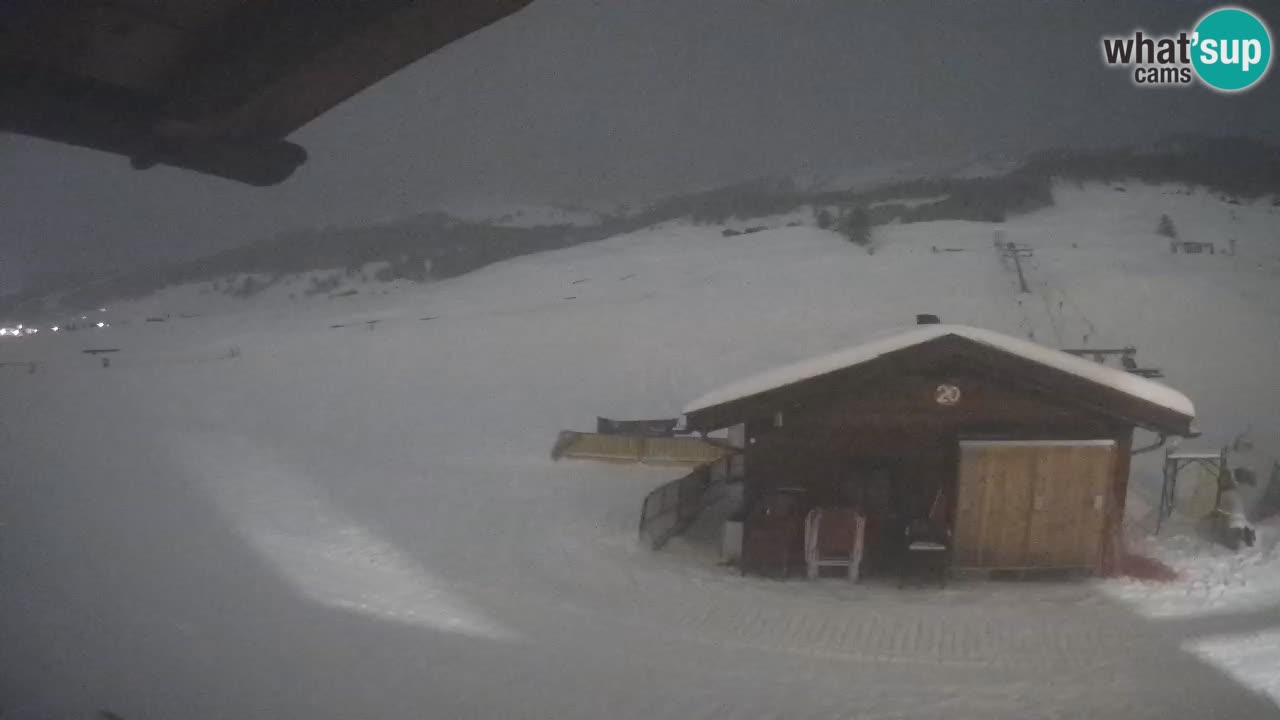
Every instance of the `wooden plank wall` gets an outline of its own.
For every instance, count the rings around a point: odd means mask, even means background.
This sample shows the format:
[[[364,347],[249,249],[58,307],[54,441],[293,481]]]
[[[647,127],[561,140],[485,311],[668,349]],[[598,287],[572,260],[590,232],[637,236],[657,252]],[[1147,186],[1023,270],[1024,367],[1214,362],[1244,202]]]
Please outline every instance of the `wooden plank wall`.
[[[813,504],[842,504],[841,489],[871,468],[890,468],[903,515],[923,517],[939,487],[943,488],[956,535],[954,564],[959,567],[1080,567],[1107,572],[1120,546],[1118,536],[1128,474],[1128,444],[1133,428],[1112,417],[1071,406],[1062,397],[1014,388],[981,372],[960,371],[890,374],[848,396],[801,399],[748,424],[746,503],[749,508],[772,487],[807,487],[806,502]],[[1000,440],[1116,440],[1115,460],[1091,458],[1068,446],[1041,452],[1023,446],[994,451],[992,457],[962,456],[957,447],[962,438]],[[943,383],[961,388],[961,400],[955,405],[938,404],[934,391]],[[1094,509],[1094,498],[1102,494],[1101,513]],[[1084,485],[1075,480],[1083,475],[1092,479]],[[971,485],[963,492],[957,482]]]
[[[1082,568],[1105,571],[1101,553],[1114,513],[1114,486],[1120,454],[1116,445],[1024,444],[985,444],[961,446],[954,542],[956,567],[1003,569],[1054,568]]]
[[[1113,469],[1114,475],[1110,490],[1111,496],[1108,503],[1106,524],[1099,562],[1100,574],[1110,575],[1119,571],[1125,553],[1123,528],[1129,479],[1131,470],[1132,447],[1134,430],[1128,427],[1117,439],[1117,458]]]

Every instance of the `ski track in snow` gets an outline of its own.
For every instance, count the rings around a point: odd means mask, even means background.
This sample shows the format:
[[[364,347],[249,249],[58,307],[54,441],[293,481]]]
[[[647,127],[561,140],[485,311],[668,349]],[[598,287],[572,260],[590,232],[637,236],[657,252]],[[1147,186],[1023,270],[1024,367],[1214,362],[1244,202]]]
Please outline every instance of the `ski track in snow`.
[[[916,311],[1037,340],[1097,331],[1088,344],[1133,344],[1197,403],[1204,447],[1213,448],[1250,426],[1260,464],[1280,445],[1280,385],[1270,366],[1280,352],[1280,293],[1275,282],[1277,208],[1228,206],[1209,196],[1131,185],[1127,193],[1062,186],[1058,206],[995,225],[947,222],[881,227],[873,257],[816,228],[785,228],[725,239],[716,227],[665,226],[602,242],[508,261],[459,278],[382,295],[292,302],[277,293],[227,305],[182,287],[111,309],[108,331],[38,338],[0,346],[0,361],[39,361],[35,375],[0,367],[0,420],[0,718],[84,717],[104,706],[128,718],[326,717],[787,718],[1133,718],[1274,717],[1280,661],[1280,568],[1270,527],[1255,550],[1237,556],[1175,534],[1143,548],[1185,573],[1168,586],[1121,581],[1058,584],[956,583],[943,590],[745,578],[718,566],[698,538],[715,535],[711,524],[655,554],[634,547],[635,519],[644,494],[679,470],[550,461],[546,455],[558,429],[590,427],[595,416],[662,417],[724,382],[836,350],[911,321]],[[1150,230],[1168,212],[1186,237],[1236,232],[1239,257],[1174,257]],[[991,245],[995,228],[1037,250],[1027,275],[1037,295],[1021,296]],[[1149,500],[1159,476],[1158,454],[1135,458],[1133,498]],[[107,340],[124,348],[108,370],[78,352]],[[201,310],[200,318],[146,326],[141,317]],[[967,249],[934,255],[932,245]]]

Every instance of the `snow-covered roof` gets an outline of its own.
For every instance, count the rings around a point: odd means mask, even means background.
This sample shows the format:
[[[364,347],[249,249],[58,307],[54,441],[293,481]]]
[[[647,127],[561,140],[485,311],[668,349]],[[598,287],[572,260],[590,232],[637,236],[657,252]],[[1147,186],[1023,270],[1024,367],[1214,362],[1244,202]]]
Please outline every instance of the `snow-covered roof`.
[[[917,326],[909,330],[879,337],[869,342],[781,367],[731,383],[711,391],[688,404],[683,412],[690,413],[748,397],[861,364],[886,354],[942,337],[954,335],[1000,350],[1110,388],[1190,418],[1195,416],[1193,401],[1179,391],[1152,380],[1022,339],[983,329],[959,325],[934,324]]]

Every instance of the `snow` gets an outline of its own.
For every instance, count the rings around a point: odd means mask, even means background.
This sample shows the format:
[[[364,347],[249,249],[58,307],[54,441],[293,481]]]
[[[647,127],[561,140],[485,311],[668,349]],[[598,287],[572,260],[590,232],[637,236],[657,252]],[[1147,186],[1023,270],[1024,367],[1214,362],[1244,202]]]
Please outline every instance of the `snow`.
[[[1184,572],[1175,583],[956,583],[941,591],[832,581],[782,583],[745,576],[715,564],[727,500],[659,554],[635,547],[641,498],[679,470],[548,460],[558,430],[591,428],[596,416],[668,417],[701,389],[801,358],[831,354],[918,312],[937,312],[955,323],[1054,344],[1137,345],[1139,362],[1158,366],[1196,401],[1202,448],[1220,447],[1245,432],[1256,449],[1247,461],[1264,477],[1280,446],[1280,300],[1277,210],[1261,204],[1230,206],[1205,193],[1128,183],[1127,188],[1059,186],[1056,206],[1000,224],[937,222],[877,228],[875,256],[813,227],[781,228],[725,239],[718,228],[675,223],[556,252],[521,257],[441,282],[385,287],[351,278],[357,296],[290,298],[283,284],[241,301],[191,286],[109,306],[103,331],[45,333],[0,345],[0,363],[35,362],[39,370],[0,364],[0,706],[6,719],[89,717],[101,707],[127,718],[327,717],[804,718],[1150,718],[1271,717],[1280,572],[1273,530],[1263,526],[1257,548],[1237,554],[1173,533],[1138,547]],[[1172,256],[1152,230],[1163,212],[1190,238],[1237,236],[1239,256]],[[1024,296],[991,248],[996,229],[1037,251],[1025,268],[1034,292]],[[1161,452],[1135,456],[1129,508],[1152,505],[1158,496]],[[108,369],[79,351],[106,342],[121,348]],[[939,243],[965,252],[932,254]]]
[[[1187,527],[1176,528],[1157,538],[1136,538],[1130,541],[1131,549],[1155,557],[1180,573],[1180,580],[1170,583],[1149,583],[1137,581],[1113,581],[1106,586],[1110,594],[1131,604],[1147,617],[1180,619],[1248,613],[1272,609],[1280,592],[1280,528],[1273,522],[1258,526],[1258,537],[1254,547],[1233,551],[1205,539]]]
[[[1259,631],[1216,636],[1206,639],[1188,642],[1188,649],[1208,662],[1227,671],[1251,689],[1265,694],[1280,702],[1280,673],[1275,665],[1280,654],[1280,628]]]
[[[862,364],[884,355],[948,336],[962,337],[1044,365],[1174,411],[1188,418],[1195,418],[1194,404],[1184,394],[1159,383],[1060,351],[1017,338],[983,329],[958,325],[935,324],[919,326],[905,331],[888,334],[866,343],[778,368],[741,380],[711,391],[690,403],[683,410],[687,413],[741,399]]]
[[[1180,573],[1179,579],[1165,584],[1132,580],[1111,580],[1100,585],[1104,592],[1141,615],[1166,625],[1180,641],[1180,647],[1239,680],[1244,686],[1280,702],[1280,618],[1275,599],[1280,596],[1280,526],[1273,521],[1259,526],[1256,546],[1236,552],[1206,540],[1185,528],[1162,538],[1137,538],[1130,542],[1131,547],[1159,559]]]

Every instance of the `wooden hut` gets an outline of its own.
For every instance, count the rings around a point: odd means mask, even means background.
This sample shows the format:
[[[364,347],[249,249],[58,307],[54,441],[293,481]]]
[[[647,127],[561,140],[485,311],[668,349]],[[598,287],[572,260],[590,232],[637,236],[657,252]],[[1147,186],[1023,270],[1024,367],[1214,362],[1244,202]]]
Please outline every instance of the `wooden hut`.
[[[1164,435],[1193,435],[1194,405],[1184,395],[1159,383],[1027,341],[976,328],[928,323],[869,343],[748,378],[709,393],[685,407],[687,428],[703,432],[742,424],[748,437],[745,450],[743,570],[762,574],[791,575],[804,568],[804,516],[815,507],[855,508],[867,519],[861,555],[867,572],[892,572],[907,554],[903,545],[907,527],[928,523],[945,533],[952,568],[988,570],[1072,569],[1100,573],[1111,571],[1118,556],[1134,429],[1143,428]]]

